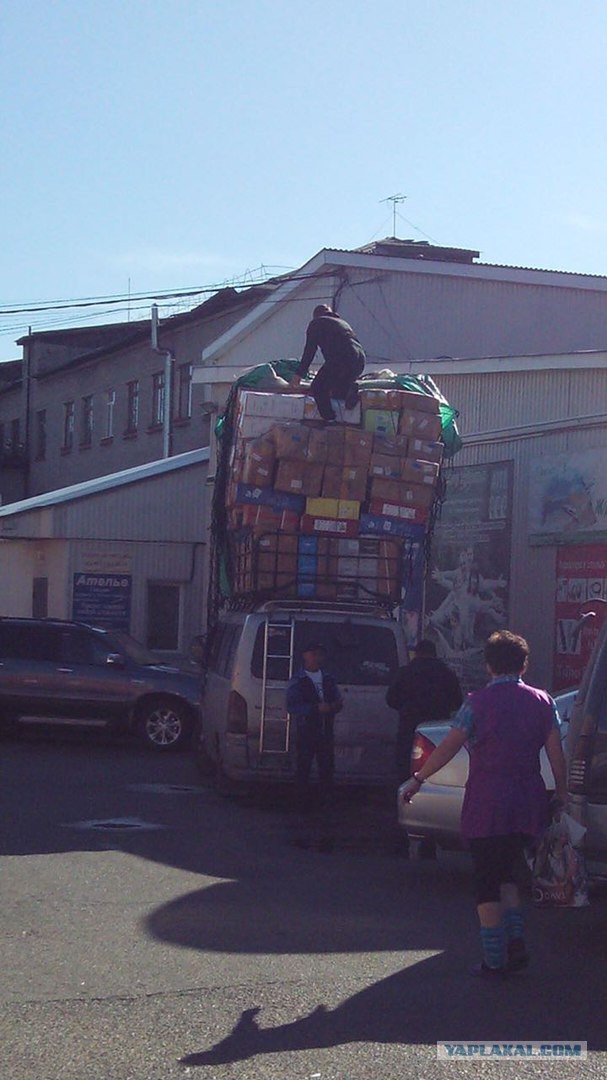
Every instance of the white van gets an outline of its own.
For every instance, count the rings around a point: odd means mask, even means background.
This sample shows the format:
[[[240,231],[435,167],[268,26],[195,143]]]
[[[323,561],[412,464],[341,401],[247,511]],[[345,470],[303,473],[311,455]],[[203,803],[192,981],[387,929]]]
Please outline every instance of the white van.
[[[212,762],[219,781],[254,782],[290,781],[294,776],[294,740],[286,707],[286,691],[290,677],[301,665],[302,648],[311,641],[321,641],[326,649],[326,669],[336,677],[345,706],[335,719],[335,783],[340,784],[383,785],[396,782],[395,748],[398,714],[385,704],[386,691],[399,666],[406,663],[406,643],[401,626],[388,614],[361,604],[347,603],[331,608],[315,602],[270,601],[252,612],[224,612],[208,644],[202,707],[201,753]]]

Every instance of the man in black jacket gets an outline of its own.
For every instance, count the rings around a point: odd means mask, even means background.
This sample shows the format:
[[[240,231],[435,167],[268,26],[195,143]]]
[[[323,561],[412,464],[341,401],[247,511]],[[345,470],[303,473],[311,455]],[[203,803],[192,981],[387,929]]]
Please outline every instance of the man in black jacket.
[[[422,639],[414,648],[411,663],[399,669],[395,679],[385,695],[388,706],[399,711],[399,723],[397,739],[397,767],[399,784],[411,775],[410,760],[415,730],[419,723],[446,719],[459,708],[463,700],[461,688],[457,676],[445,663],[437,658],[436,647],[432,641]]]
[[[330,399],[344,400],[346,408],[352,408],[356,403],[358,393],[355,379],[363,372],[366,357],[363,348],[348,323],[342,319],[326,304],[314,307],[313,316],[307,328],[306,341],[301,360],[290,384],[293,389],[299,389],[302,376],[306,375],[319,347],[325,362],[312,381],[310,392],[315,398],[320,415],[325,420],[330,421],[336,418]]]
[[[463,698],[460,685],[456,675],[445,663],[437,658],[435,644],[429,640],[420,640],[412,651],[411,662],[399,670],[386,695],[387,705],[399,711],[399,719],[396,748],[396,770],[399,784],[411,776],[411,754],[416,726],[424,722],[446,719],[461,706]],[[418,847],[418,856],[426,858],[435,858],[435,844],[426,838]],[[409,857],[409,838],[399,829],[396,851],[405,857]]]

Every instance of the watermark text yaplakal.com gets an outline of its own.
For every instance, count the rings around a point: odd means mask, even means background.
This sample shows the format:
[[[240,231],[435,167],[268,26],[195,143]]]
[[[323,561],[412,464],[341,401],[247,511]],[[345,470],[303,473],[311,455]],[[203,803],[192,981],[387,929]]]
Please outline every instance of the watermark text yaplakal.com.
[[[437,1060],[449,1061],[469,1059],[518,1060],[525,1058],[560,1060],[587,1059],[587,1041],[571,1042],[548,1041],[519,1042],[437,1042]]]

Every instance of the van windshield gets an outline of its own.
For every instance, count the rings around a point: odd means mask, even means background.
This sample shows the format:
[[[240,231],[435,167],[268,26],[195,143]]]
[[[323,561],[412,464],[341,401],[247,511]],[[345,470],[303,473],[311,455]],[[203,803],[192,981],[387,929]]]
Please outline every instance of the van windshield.
[[[296,622],[294,640],[294,671],[300,666],[303,647],[311,642],[323,642],[327,652],[325,667],[330,671],[340,685],[389,685],[398,670],[398,656],[396,640],[393,627],[347,621],[338,624],[308,619]],[[287,666],[282,658],[288,656],[290,639],[290,623],[283,627],[271,626],[268,649],[267,674],[268,679],[282,680],[287,678]],[[264,640],[264,623],[258,627],[250,671],[254,677],[263,678]]]

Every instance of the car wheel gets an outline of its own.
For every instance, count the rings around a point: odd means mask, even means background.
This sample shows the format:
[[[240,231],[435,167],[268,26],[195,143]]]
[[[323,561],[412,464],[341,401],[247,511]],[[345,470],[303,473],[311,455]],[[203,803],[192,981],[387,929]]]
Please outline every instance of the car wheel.
[[[185,708],[180,704],[169,698],[159,698],[147,702],[140,712],[137,725],[138,733],[144,744],[155,750],[165,752],[183,747],[190,737],[191,733],[191,724]]]

